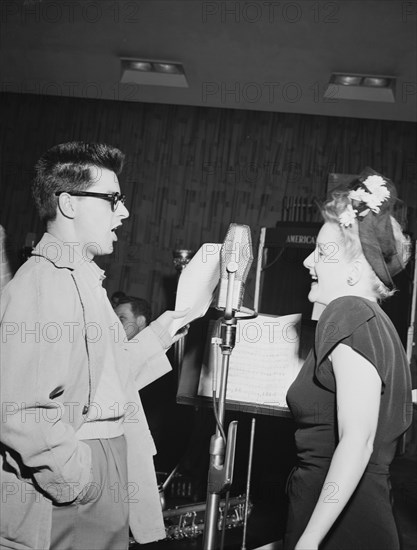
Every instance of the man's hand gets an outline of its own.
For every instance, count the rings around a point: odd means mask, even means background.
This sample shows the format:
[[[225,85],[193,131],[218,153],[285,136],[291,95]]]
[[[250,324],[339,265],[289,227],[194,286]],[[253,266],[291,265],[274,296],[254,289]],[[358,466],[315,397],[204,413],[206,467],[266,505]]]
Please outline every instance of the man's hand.
[[[187,324],[178,331],[177,332],[174,336],[173,339],[173,344],[179,340],[187,335],[190,326],[191,325]]]
[[[182,328],[176,332],[175,329],[175,325],[178,325],[174,321],[185,317],[189,311],[188,307],[186,310],[178,311],[173,311],[169,310],[160,315],[157,320],[161,327],[163,327],[168,333],[172,339],[172,343],[174,343],[186,335],[190,325],[186,325]]]

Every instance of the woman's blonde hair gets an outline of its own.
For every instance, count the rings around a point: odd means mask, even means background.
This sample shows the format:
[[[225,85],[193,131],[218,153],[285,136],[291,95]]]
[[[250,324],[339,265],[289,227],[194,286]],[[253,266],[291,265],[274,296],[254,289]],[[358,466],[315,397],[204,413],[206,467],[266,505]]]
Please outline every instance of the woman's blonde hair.
[[[364,255],[359,233],[358,222],[356,218],[351,225],[347,227],[341,224],[339,219],[342,213],[346,211],[351,202],[348,196],[349,189],[341,191],[334,191],[331,198],[322,205],[321,212],[324,220],[337,225],[342,236],[343,242],[345,246],[345,253],[348,259],[352,260]],[[405,266],[411,254],[411,242],[409,237],[403,233],[401,226],[391,214],[390,217],[397,253]],[[389,289],[381,280],[369,264],[371,268],[372,277],[371,281],[372,287],[377,299],[381,301],[393,295],[397,289]]]

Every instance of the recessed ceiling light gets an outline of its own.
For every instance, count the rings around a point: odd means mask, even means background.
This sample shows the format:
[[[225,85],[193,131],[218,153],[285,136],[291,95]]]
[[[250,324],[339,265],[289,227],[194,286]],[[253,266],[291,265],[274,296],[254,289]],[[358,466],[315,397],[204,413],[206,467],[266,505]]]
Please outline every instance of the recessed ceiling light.
[[[123,58],[121,61],[121,82],[145,85],[179,87],[188,87],[189,85],[185,76],[183,66],[179,63],[159,60],[141,59]]]
[[[389,82],[390,81],[386,78],[382,77],[371,77],[369,76],[364,78],[363,85],[365,86],[386,87],[388,86]]]
[[[330,78],[329,83],[323,96],[334,101],[350,99],[354,100],[385,102],[395,102],[395,78],[389,76],[355,74],[333,73]]]
[[[333,81],[335,84],[338,84],[346,86],[353,85],[359,85],[361,82],[362,78],[361,76],[339,75],[335,75],[335,77]]]
[[[175,64],[171,63],[153,63],[154,70],[158,71],[157,72],[173,74],[182,74],[183,72],[180,65]]]
[[[142,61],[131,61],[129,65],[131,69],[141,71],[152,71],[152,67],[151,63]]]

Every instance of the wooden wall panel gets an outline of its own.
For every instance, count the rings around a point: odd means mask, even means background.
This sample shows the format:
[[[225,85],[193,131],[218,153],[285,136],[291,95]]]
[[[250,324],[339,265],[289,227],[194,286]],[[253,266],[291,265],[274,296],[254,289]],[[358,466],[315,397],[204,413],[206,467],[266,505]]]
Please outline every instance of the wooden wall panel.
[[[32,205],[29,191],[33,164],[46,149],[57,143],[70,140],[101,141],[120,147],[128,158],[121,179],[122,190],[127,194],[131,217],[122,230],[116,252],[112,256],[99,260],[107,274],[106,285],[110,294],[117,289],[151,299],[156,315],[172,301],[175,272],[172,261],[173,248],[197,249],[203,242],[221,242],[230,222],[249,224],[256,246],[261,225],[272,227],[280,220],[283,198],[290,195],[324,197],[328,172],[356,173],[368,164],[397,182],[400,196],[410,204],[416,204],[416,126],[411,123],[314,116],[110,101],[16,94],[0,94],[1,146],[2,153],[1,174],[2,192],[0,218],[11,240],[14,265],[18,263],[17,255],[28,233],[42,231]]]

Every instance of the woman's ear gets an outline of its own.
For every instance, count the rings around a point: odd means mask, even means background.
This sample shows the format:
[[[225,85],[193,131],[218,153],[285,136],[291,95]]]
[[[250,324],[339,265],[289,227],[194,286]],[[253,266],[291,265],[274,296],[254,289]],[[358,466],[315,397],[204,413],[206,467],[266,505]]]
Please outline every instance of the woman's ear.
[[[361,259],[355,259],[351,264],[347,278],[347,282],[349,286],[353,286],[357,284],[361,279],[363,274],[363,267],[364,269],[363,263]]]
[[[75,206],[73,197],[67,193],[61,193],[58,198],[58,207],[63,216],[67,218],[73,219],[75,216]]]

